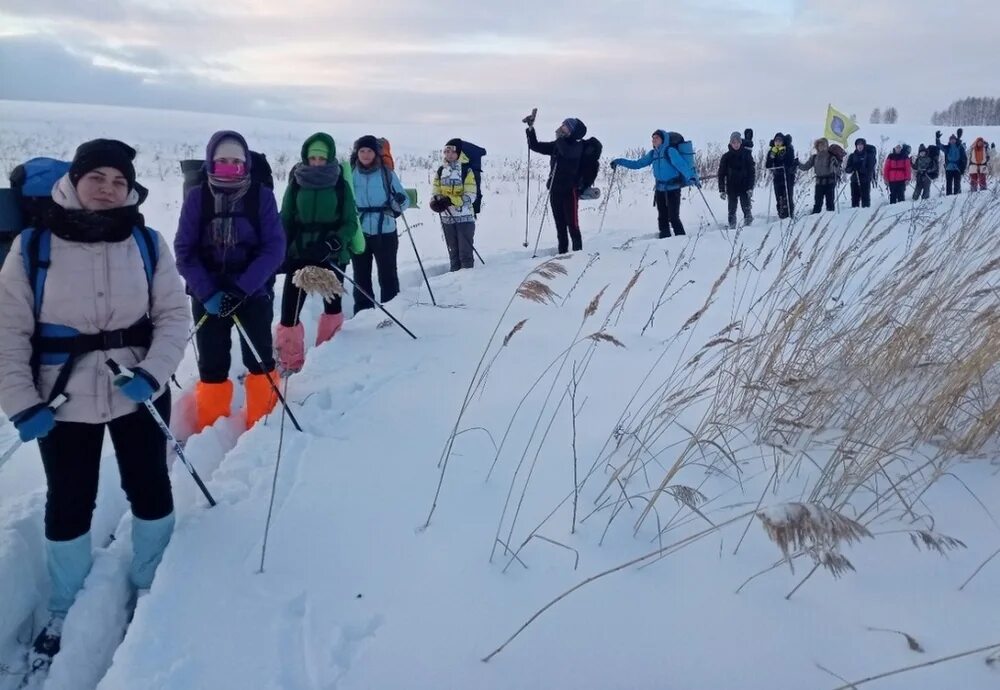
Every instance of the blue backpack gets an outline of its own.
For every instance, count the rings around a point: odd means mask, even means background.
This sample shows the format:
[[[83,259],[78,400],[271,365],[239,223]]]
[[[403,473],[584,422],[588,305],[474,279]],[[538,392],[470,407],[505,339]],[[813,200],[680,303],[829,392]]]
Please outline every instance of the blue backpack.
[[[686,169],[680,171],[682,175],[682,187],[691,185],[698,180],[697,170],[695,162],[695,153],[693,142],[684,139],[682,135],[675,132],[670,132],[669,147],[674,148],[680,155],[685,165]],[[690,184],[688,178],[693,181]]]
[[[63,365],[50,396],[50,402],[63,393],[77,357],[88,352],[105,351],[126,347],[149,347],[152,340],[152,324],[148,316],[127,328],[90,334],[83,334],[68,326],[40,322],[47,276],[52,264],[51,259],[52,231],[45,226],[46,212],[55,204],[50,195],[54,185],[69,169],[70,163],[48,158],[34,158],[17,167],[11,175],[11,195],[16,201],[17,221],[20,225],[15,234],[19,239],[24,269],[33,294],[33,313],[35,322],[31,364],[36,383],[40,365]],[[153,232],[143,225],[133,228],[132,236],[140,251],[147,280],[150,304],[152,304],[152,285],[158,259],[158,242]],[[141,200],[147,191],[137,186]],[[5,203],[0,196],[0,207]],[[0,217],[8,217],[5,211]]]

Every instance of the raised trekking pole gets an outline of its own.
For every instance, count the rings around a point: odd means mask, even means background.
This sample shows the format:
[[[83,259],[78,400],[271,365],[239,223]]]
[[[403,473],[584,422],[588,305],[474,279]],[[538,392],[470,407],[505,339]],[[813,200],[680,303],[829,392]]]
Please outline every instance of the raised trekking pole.
[[[528,238],[530,214],[530,192],[531,170],[531,149],[529,144],[527,158],[527,176],[525,198],[526,198],[525,205],[526,210],[525,219],[525,238],[522,246],[526,249],[529,245]],[[525,117],[522,122],[529,126],[533,126],[537,113],[537,108],[533,108],[531,114]]]
[[[259,368],[264,372],[263,360],[249,336],[238,316],[234,313],[231,317],[244,343],[246,344]],[[277,385],[267,371],[265,377],[269,383],[273,391],[283,406],[294,426],[298,431],[302,432],[302,429]]]
[[[8,450],[5,451],[0,457],[0,467],[2,467],[25,443],[19,439],[17,439]],[[59,394],[46,406],[54,412],[69,399],[65,394]]]
[[[416,340],[417,336],[415,335],[380,303],[366,291],[361,288],[355,281],[344,273],[338,266],[330,265],[329,267],[343,280],[348,280],[359,293],[370,301],[406,332],[412,339]]]
[[[400,215],[404,223],[417,259],[419,267],[428,290],[433,305],[438,306],[432,290],[418,250],[409,224],[404,213]]]
[[[158,411],[151,400],[145,400],[143,404],[159,427],[171,447],[189,472],[211,507],[215,506],[216,502],[195,469],[190,463],[186,457],[183,449]],[[134,373],[127,369],[123,369],[112,359],[108,359],[105,364],[116,378],[121,377],[129,379],[134,378]]]

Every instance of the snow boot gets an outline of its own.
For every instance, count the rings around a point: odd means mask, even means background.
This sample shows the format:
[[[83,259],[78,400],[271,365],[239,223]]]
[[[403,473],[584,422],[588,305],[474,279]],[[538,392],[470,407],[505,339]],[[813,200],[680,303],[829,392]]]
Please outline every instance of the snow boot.
[[[246,404],[246,425],[249,430],[254,424],[273,410],[277,402],[277,397],[269,382],[268,377],[277,386],[280,379],[274,370],[268,374],[249,374],[245,380]]]
[[[62,630],[65,616],[52,614],[49,620],[37,636],[28,655],[28,672],[22,685],[27,688],[34,679],[32,677],[42,677],[46,676],[55,655],[60,651]]]
[[[230,415],[233,395],[233,382],[228,380],[220,383],[210,383],[201,381],[197,382],[195,395],[197,413],[196,434],[211,426],[220,418]]]
[[[54,616],[65,617],[91,569],[93,562],[91,536],[89,532],[69,541],[58,541],[46,540],[47,568],[51,584],[49,603],[49,610]]]
[[[342,327],[344,322],[344,317],[342,312],[337,314],[322,314],[319,320],[316,341],[317,346],[331,340]]]
[[[166,516],[155,520],[144,520],[133,516],[132,535],[133,557],[129,573],[132,586],[137,590],[148,590],[151,586],[155,572],[163,556],[165,550],[171,538],[175,520],[174,513],[172,512]]]
[[[304,328],[301,321],[293,326],[278,325],[275,336],[275,346],[278,367],[284,372],[293,373],[300,371],[304,364],[305,355],[304,346]]]

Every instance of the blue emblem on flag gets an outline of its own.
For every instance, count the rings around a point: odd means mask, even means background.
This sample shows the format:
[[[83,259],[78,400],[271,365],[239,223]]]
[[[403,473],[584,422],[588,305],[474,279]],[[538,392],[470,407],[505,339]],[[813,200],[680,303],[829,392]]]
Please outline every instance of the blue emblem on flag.
[[[845,122],[841,118],[837,116],[833,116],[831,122],[831,129],[836,135],[841,136],[843,135],[845,128]]]

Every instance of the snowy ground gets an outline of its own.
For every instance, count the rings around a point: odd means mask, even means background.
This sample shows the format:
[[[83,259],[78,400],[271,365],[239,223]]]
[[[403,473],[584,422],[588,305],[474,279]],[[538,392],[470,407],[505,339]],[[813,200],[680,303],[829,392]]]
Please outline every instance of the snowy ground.
[[[655,240],[648,176],[636,175],[610,200],[603,231],[596,201],[581,212],[586,251],[558,263],[566,272],[532,277],[556,293],[537,302],[511,296],[525,277],[553,253],[554,233],[547,223],[536,260],[524,242],[523,161],[491,153],[487,199],[476,240],[487,266],[448,275],[443,242],[428,210],[408,214],[438,305],[433,307],[407,241],[401,245],[402,294],[388,306],[420,339],[413,341],[374,311],[352,320],[330,344],[310,351],[304,372],[290,379],[288,395],[305,433],[298,433],[277,413],[244,435],[231,419],[189,440],[186,449],[220,504],[209,510],[181,466],[173,471],[179,523],[151,593],[142,599],[123,642],[128,520],[112,457],[106,458],[94,535],[101,548],[94,571],[67,621],[64,642],[46,689],[338,688],[831,688],[884,671],[1000,642],[993,614],[1000,562],[989,563],[962,592],[957,589],[1000,545],[1000,527],[991,512],[1000,501],[994,454],[960,460],[920,498],[921,528],[959,538],[968,546],[941,556],[915,550],[899,511],[889,511],[868,526],[876,536],[844,549],[857,571],[836,580],[822,569],[786,600],[810,570],[803,559],[740,585],[781,558],[751,512],[804,498],[812,468],[772,489],[766,452],[756,440],[732,452],[737,468],[685,463],[670,485],[695,487],[706,499],[695,507],[665,495],[647,521],[639,517],[705,409],[684,410],[621,491],[603,492],[616,461],[602,451],[631,424],[625,413],[749,307],[746,295],[780,276],[779,260],[728,277],[721,291],[713,288],[740,245],[763,255],[788,251],[791,227],[762,221],[738,236],[715,227],[699,197],[688,196],[682,213],[690,238]],[[198,151],[213,128],[233,125],[231,118],[46,106],[44,120],[32,121],[33,104],[0,103],[0,165],[36,154],[68,155],[81,139],[112,134],[140,146],[140,180],[151,189],[148,223],[172,237],[181,195],[175,160]],[[27,640],[45,594],[41,523],[45,484],[33,444],[0,470],[0,662],[16,671],[18,642]],[[886,256],[906,259],[927,223],[907,204],[820,217],[835,238],[857,239],[871,220]],[[992,688],[1000,682],[984,653],[873,683],[876,688]],[[296,154],[301,140],[319,126],[249,121],[235,123],[276,162]],[[590,577],[704,532],[688,546],[599,578],[552,606],[488,663],[481,661],[549,601]],[[437,466],[487,343],[489,372],[469,402],[450,455],[436,511],[424,530],[441,473]],[[430,165],[420,160],[440,142],[419,146],[394,141],[404,183],[427,195]],[[920,207],[944,218],[938,234],[953,232],[964,215],[987,210],[996,198],[983,194],[972,206],[936,199]],[[281,458],[265,571],[259,574],[263,529],[279,446]],[[190,397],[181,391],[175,405],[175,429],[189,434]],[[196,379],[192,352],[178,374],[186,392]],[[532,190],[531,244],[543,215]],[[680,330],[711,294],[711,305],[692,326]],[[713,188],[705,189],[717,217],[726,213]],[[342,147],[361,132],[332,129]],[[757,191],[757,217],[767,215],[766,190]],[[912,143],[933,138],[930,127],[912,130]],[[573,484],[583,486],[575,519],[572,503]],[[320,307],[307,304],[307,331]],[[586,339],[598,332],[623,344]],[[924,651],[913,651],[902,634],[911,635]],[[914,220],[891,226],[905,212]],[[591,315],[584,313],[606,286]]]

